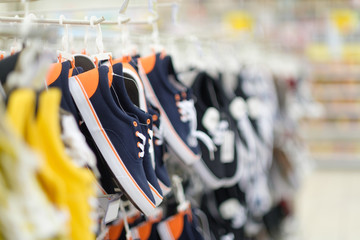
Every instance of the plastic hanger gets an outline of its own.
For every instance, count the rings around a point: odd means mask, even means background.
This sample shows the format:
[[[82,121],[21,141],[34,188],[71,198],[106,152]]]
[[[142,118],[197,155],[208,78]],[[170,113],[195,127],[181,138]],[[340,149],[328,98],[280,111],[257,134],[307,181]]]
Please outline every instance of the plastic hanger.
[[[98,63],[102,61],[107,60],[111,62],[112,57],[112,53],[110,52],[104,52],[104,49],[102,32],[100,24],[97,24],[96,27],[97,31],[96,44],[98,52],[99,53],[91,56],[97,67],[98,65]],[[98,19],[94,16],[93,15],[90,19],[90,26],[94,27],[94,21]]]
[[[152,27],[152,31],[151,38],[153,43],[150,46],[150,47],[154,53],[164,52],[164,46],[160,44],[159,33],[158,25],[158,21],[159,17],[157,12],[153,11],[150,12],[152,12],[152,16],[149,16],[148,21],[149,25],[150,23]]]
[[[182,184],[182,179],[177,175],[173,175],[172,178],[174,188],[175,192],[175,197],[178,203],[177,210],[178,212],[182,212],[188,210],[190,206],[190,202],[186,200],[184,190]]]
[[[67,60],[71,61],[73,68],[74,66],[74,59],[73,55],[69,52],[69,45],[70,41],[69,36],[69,25],[67,24],[64,25],[63,23],[65,17],[64,15],[60,15],[59,20],[59,24],[64,26],[64,34],[62,38],[62,50],[58,50],[57,53],[59,61],[60,62],[64,61],[62,60]]]
[[[89,26],[86,26],[84,37],[84,47],[81,52],[80,54],[74,54],[73,56],[75,63],[75,67],[82,67],[84,71],[87,71],[97,67],[96,66],[93,60],[88,54],[87,50],[88,42],[88,38]],[[85,17],[85,20],[87,20],[87,17]]]
[[[40,41],[33,41],[31,46],[24,48],[19,55],[15,65],[14,71],[11,72],[8,76],[4,88],[6,92],[14,88],[19,87],[31,87],[37,89],[44,88],[44,80],[46,76],[49,66],[51,62],[51,56],[40,50],[42,46]],[[27,35],[32,30],[30,21],[36,17],[32,13],[31,15],[26,16],[22,25],[21,37],[25,39]],[[31,64],[31,66],[28,65]]]

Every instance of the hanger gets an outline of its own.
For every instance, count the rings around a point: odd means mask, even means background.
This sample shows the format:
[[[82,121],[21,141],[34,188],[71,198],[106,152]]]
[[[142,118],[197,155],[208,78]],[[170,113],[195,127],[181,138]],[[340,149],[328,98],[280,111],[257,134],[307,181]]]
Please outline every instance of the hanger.
[[[8,74],[4,88],[6,93],[7,92],[14,88],[19,87],[31,87],[37,89],[45,87],[44,82],[49,66],[51,62],[51,55],[44,53],[41,50],[42,45],[40,41],[33,41],[31,45],[25,48],[18,54],[13,55],[17,58],[13,65],[13,71]],[[33,19],[36,17],[32,14],[30,14],[25,17],[21,27],[20,35],[24,40],[32,30],[31,24]],[[31,64],[31,67],[28,65]]]
[[[112,53],[110,52],[104,52],[103,38],[100,23],[96,25],[97,32],[96,43],[98,54],[92,55],[91,57],[95,63],[96,66],[98,66],[98,63],[102,61],[107,60],[111,62],[112,58]],[[94,22],[97,18],[94,16],[93,15],[90,19],[90,26],[94,27]]]
[[[74,54],[73,56],[75,63],[75,67],[81,67],[84,71],[85,72],[90,70],[94,68],[96,68],[96,66],[92,58],[89,56],[87,51],[88,39],[89,26],[86,26],[84,37],[84,47],[82,50],[80,54]],[[87,17],[85,17],[85,20],[87,20]]]
[[[67,60],[71,61],[73,68],[74,66],[74,59],[73,55],[69,52],[69,45],[70,41],[69,34],[69,24],[64,24],[65,17],[64,15],[60,15],[59,19],[59,23],[60,25],[64,25],[64,34],[62,38],[62,50],[58,50],[57,53],[59,61],[60,62],[64,61],[62,60]]]
[[[174,188],[175,192],[175,197],[178,203],[177,210],[179,212],[183,212],[189,209],[190,205],[190,202],[186,200],[184,190],[182,184],[182,179],[177,175],[173,175],[172,178]]]
[[[160,44],[158,22],[157,22],[159,17],[157,12],[153,11],[153,16],[150,16],[148,20],[152,27],[152,32],[151,37],[153,42],[150,46],[154,53],[156,53],[164,51],[164,46]]]

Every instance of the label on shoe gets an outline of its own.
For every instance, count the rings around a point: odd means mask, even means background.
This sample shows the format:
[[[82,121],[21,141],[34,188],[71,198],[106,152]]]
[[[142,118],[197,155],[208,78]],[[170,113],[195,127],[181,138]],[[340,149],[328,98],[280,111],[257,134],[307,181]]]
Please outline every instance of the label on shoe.
[[[118,217],[119,210],[120,204],[120,197],[119,199],[115,199],[109,202],[108,207],[106,211],[105,217],[104,220],[105,224],[109,223],[117,219]]]
[[[234,144],[235,140],[235,136],[234,132],[227,130],[224,134],[224,141],[222,145],[221,146],[220,159],[222,163],[230,163],[234,161],[234,154],[235,148]]]

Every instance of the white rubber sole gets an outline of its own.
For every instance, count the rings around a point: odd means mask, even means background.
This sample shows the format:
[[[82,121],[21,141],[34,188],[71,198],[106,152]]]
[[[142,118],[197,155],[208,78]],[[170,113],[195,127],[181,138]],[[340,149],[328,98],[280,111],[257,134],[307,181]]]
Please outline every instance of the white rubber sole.
[[[159,178],[158,181],[163,193],[163,196],[167,196],[171,191],[171,187],[167,187]]]
[[[155,200],[155,205],[156,207],[160,205],[161,204],[163,200],[163,196],[157,191],[155,187],[154,188],[150,182],[148,182],[150,189]]]
[[[102,126],[84,89],[77,77],[76,76],[69,79],[69,87],[73,98],[95,142],[111,170],[114,174],[116,178],[124,189],[126,193],[142,212],[147,216],[152,215],[156,206],[146,195],[141,189],[133,178],[118,154],[115,149]]]
[[[193,152],[181,138],[177,133],[167,115],[165,111],[162,107],[152,87],[150,82],[139,63],[139,71],[144,84],[145,92],[150,103],[157,107],[160,111],[160,115],[162,119],[162,123],[164,127],[164,137],[166,141],[173,150],[179,157],[182,160],[187,164],[190,165],[197,161],[201,158],[201,155],[194,154]]]

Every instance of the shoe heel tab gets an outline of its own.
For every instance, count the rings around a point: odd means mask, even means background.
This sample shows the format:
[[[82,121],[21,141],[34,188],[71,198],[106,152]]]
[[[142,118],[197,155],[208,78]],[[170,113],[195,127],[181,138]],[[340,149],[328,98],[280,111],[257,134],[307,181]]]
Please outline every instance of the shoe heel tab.
[[[73,77],[71,78],[74,78],[81,83],[86,93],[89,98],[93,95],[98,87],[99,81],[99,70],[98,68],[94,68],[94,69],[88,71]]]

